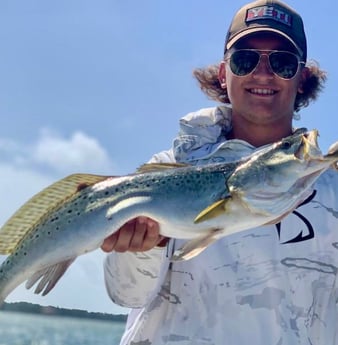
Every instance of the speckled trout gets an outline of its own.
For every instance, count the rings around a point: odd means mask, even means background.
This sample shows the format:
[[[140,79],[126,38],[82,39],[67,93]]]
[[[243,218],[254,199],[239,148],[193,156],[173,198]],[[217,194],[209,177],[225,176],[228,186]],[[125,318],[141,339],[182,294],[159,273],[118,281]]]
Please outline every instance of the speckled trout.
[[[338,142],[331,146],[327,154],[323,155],[318,147],[316,130],[311,131],[299,130],[291,136],[280,141],[257,150],[251,155],[233,163],[220,163],[201,166],[189,166],[177,164],[145,164],[134,174],[118,177],[111,177],[82,174],[71,175],[53,184],[34,196],[15,213],[5,224],[0,231],[0,254],[8,255],[0,268],[0,303],[19,285],[25,281],[27,289],[37,284],[35,293],[47,294],[55,285],[75,259],[81,255],[99,248],[104,239],[116,231],[129,220],[137,216],[147,216],[157,221],[160,225],[160,233],[165,237],[187,239],[186,244],[173,254],[173,260],[183,260],[190,259],[219,238],[230,234],[266,224],[273,224],[295,209],[297,205],[307,198],[316,179],[331,166],[337,167],[338,155]]]

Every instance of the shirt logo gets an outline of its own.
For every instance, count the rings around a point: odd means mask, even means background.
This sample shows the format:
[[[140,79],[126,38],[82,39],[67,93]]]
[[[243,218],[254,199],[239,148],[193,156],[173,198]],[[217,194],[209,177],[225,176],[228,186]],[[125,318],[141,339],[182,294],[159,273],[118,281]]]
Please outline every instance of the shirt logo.
[[[282,243],[283,244],[295,243],[310,240],[314,238],[315,236],[315,232],[313,227],[310,221],[303,215],[298,211],[295,210],[291,213],[296,216],[303,222],[307,229],[307,232],[300,229],[300,230],[299,234],[295,237],[287,241]],[[315,189],[312,194],[304,201],[297,207],[297,209],[300,207],[309,203],[313,200],[316,195],[317,191]],[[281,238],[282,224],[282,222],[276,223],[276,227],[279,239]]]
[[[292,16],[288,13],[281,10],[275,7],[271,6],[262,6],[258,7],[252,8],[247,11],[246,22],[254,21],[258,20],[271,19],[284,24],[288,26],[292,26]]]

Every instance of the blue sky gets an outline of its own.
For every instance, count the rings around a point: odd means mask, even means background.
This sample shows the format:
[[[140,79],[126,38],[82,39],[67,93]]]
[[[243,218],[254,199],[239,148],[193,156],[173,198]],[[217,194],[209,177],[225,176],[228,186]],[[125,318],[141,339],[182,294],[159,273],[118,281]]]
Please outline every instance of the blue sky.
[[[203,0],[57,0],[1,0],[0,5],[0,117],[0,224],[4,223],[13,212],[35,193],[52,182],[73,172],[86,172],[115,175],[128,173],[150,158],[152,154],[169,147],[178,130],[178,119],[189,112],[216,104],[202,94],[192,76],[192,69],[217,62],[222,58],[224,38],[233,13],[247,1]],[[291,0],[287,3],[303,14],[308,40],[308,57],[317,61],[329,73],[325,90],[317,101],[301,112],[301,120],[294,125],[320,129],[320,146],[325,151],[337,138],[337,102],[338,70],[335,62],[338,54],[336,19],[338,4],[335,0],[323,0],[317,4],[302,0]],[[98,251],[78,259],[52,292],[46,297],[37,296],[21,287],[12,293],[8,301],[22,300],[47,305],[116,313],[127,311],[112,304],[106,296],[102,275],[103,252]]]

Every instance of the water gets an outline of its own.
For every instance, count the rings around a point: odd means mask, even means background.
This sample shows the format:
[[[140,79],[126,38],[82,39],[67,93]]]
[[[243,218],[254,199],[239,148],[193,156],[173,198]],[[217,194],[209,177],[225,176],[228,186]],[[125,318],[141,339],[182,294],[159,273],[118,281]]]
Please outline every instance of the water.
[[[0,312],[0,345],[118,345],[125,326],[124,323],[83,319],[45,315],[38,315],[9,312]]]

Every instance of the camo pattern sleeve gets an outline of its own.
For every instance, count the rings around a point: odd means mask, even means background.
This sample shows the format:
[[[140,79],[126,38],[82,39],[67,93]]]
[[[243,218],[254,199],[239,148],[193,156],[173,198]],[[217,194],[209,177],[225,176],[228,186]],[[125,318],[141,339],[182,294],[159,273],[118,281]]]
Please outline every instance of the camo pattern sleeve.
[[[165,255],[166,249],[160,248],[155,248],[144,253],[119,253],[113,252],[106,257],[104,268],[104,272],[106,288],[109,296],[113,302],[121,306],[129,308],[139,308],[144,306],[158,289],[161,284],[161,272],[160,268],[168,261]]]

